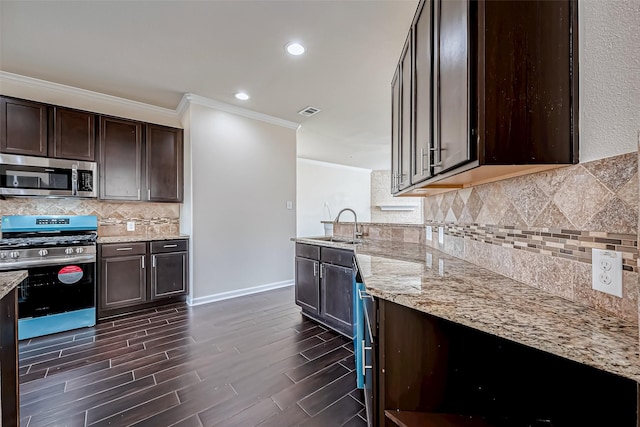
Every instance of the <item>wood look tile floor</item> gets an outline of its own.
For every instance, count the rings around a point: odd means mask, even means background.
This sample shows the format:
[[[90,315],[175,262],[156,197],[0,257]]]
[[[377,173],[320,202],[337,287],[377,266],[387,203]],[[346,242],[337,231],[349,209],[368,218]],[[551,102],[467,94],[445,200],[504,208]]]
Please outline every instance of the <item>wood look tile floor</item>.
[[[362,392],[355,388],[354,356],[351,341],[301,316],[299,308],[294,304],[294,288],[290,287],[195,307],[179,304],[141,312],[96,326],[20,342],[19,357],[21,426],[179,426],[183,427],[240,426],[284,427],[289,426],[366,426]]]

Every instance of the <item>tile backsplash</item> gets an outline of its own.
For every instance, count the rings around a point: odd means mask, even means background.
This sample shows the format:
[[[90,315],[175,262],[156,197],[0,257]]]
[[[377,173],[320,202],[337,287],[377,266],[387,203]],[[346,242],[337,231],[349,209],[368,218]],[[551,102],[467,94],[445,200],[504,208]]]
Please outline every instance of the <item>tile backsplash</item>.
[[[609,158],[436,195],[425,198],[425,224],[445,228],[445,240],[443,246],[435,239],[427,243],[445,252],[552,293],[587,305],[638,324],[638,153],[634,152]],[[623,253],[623,299],[593,290],[591,286],[591,252],[594,248],[615,250]]]
[[[141,203],[129,202],[123,203],[107,202],[89,199],[23,198],[8,198],[0,201],[0,215],[94,215],[98,216],[98,232],[100,236],[138,235],[143,236],[148,235],[179,234],[180,210],[180,204],[174,203]],[[132,220],[135,224],[135,231],[126,231],[126,224]]]

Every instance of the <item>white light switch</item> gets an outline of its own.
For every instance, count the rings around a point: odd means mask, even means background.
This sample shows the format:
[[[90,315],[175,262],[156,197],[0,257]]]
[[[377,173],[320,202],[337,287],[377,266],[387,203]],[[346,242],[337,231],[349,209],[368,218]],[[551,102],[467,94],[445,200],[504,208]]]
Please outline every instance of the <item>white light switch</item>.
[[[135,231],[135,222],[133,221],[127,221],[126,228],[127,231]]]
[[[428,241],[432,241],[432,226],[428,225],[427,227],[426,225],[426,240]]]
[[[592,285],[593,289],[619,297],[622,297],[622,253],[614,251],[608,250],[592,249]]]
[[[286,207],[288,210],[292,210],[293,208],[293,206],[292,201],[287,201],[286,203]]]
[[[439,228],[438,226],[438,241],[440,245],[443,245],[444,243],[444,227],[440,226]]]

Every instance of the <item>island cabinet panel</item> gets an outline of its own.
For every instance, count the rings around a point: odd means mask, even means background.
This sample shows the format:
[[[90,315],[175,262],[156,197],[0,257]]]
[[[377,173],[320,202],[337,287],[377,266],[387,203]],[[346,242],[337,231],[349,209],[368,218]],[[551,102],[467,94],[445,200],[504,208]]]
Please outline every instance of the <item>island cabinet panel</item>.
[[[141,190],[143,143],[143,123],[128,120],[102,116],[100,120],[100,165],[100,198],[110,200],[121,200],[138,201],[142,200]]]
[[[637,422],[638,386],[635,381],[612,374],[452,322],[386,300],[378,299],[379,312],[378,357],[373,359],[378,380],[377,405],[374,426],[418,426],[426,420],[436,420],[440,417],[429,414],[449,414],[442,419],[450,421],[450,426],[549,426],[560,427],[593,426],[635,427]],[[464,424],[470,417],[475,421],[471,424]]]
[[[18,334],[17,330],[18,322],[18,310],[17,299],[18,291],[15,287],[5,295],[0,301],[0,375],[1,379],[0,394],[0,426],[15,426],[19,425],[20,414],[19,395],[18,364]]]
[[[48,106],[37,102],[1,97],[0,102],[0,152],[9,154],[39,156],[46,156],[48,147]]]
[[[51,157],[91,161],[95,161],[95,147],[96,143],[95,134],[95,115],[92,113],[59,107],[52,107],[52,114],[53,120],[50,121],[53,127],[52,137],[49,153]]]
[[[300,306],[303,314],[344,335],[353,338],[354,334],[354,294],[353,251],[343,249],[312,245],[301,243],[296,243],[295,274],[295,292],[296,304]]]

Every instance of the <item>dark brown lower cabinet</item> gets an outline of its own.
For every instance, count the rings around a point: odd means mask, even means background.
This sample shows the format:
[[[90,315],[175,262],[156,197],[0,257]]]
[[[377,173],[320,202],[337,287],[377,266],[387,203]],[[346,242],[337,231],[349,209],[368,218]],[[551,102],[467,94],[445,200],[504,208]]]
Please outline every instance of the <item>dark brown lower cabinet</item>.
[[[378,353],[375,360],[377,408],[373,426],[436,426],[555,427],[600,426],[634,427],[638,420],[638,384],[634,381],[454,323],[378,298],[379,316]]]
[[[0,396],[0,408],[1,412],[0,421],[0,426],[15,426],[19,425],[19,395],[18,368],[17,299],[16,287],[0,300],[0,375],[1,379]]]
[[[296,304],[302,307],[304,311],[312,314],[319,315],[320,310],[319,289],[319,261],[300,257],[296,257],[295,288],[295,292]]]
[[[301,307],[303,314],[346,336],[353,338],[354,334],[353,292],[354,285],[353,270],[353,251],[305,244],[296,243],[296,261],[295,284],[296,303]]]
[[[160,304],[183,300],[188,292],[188,241],[184,239],[152,242],[143,242],[104,244],[99,245],[99,288],[98,318],[100,319],[141,309]]]
[[[187,291],[187,277],[189,266],[189,256],[186,250],[187,240],[182,240],[176,243],[151,243],[151,299],[156,300],[162,298],[179,295],[185,295]],[[154,253],[155,247],[163,247],[161,253]],[[166,251],[169,248],[170,252]]]

